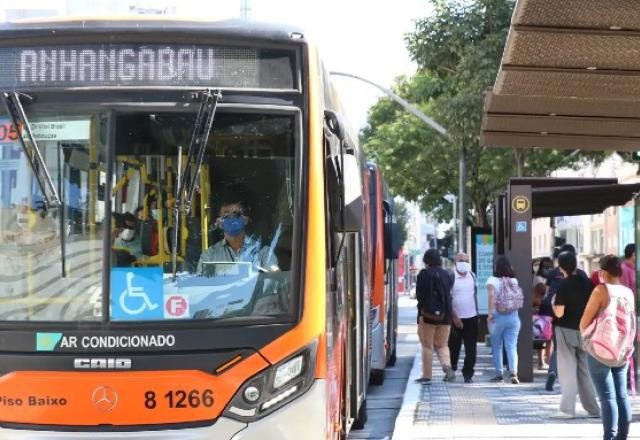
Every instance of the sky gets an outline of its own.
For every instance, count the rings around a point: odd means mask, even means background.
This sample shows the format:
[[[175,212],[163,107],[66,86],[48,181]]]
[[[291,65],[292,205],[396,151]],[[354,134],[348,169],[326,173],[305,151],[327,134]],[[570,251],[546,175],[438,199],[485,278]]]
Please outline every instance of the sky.
[[[318,45],[327,68],[331,71],[347,72],[363,77],[388,88],[392,86],[394,78],[402,75],[411,75],[415,70],[415,66],[410,60],[404,41],[404,35],[414,29],[415,20],[429,15],[432,9],[428,0],[245,0],[248,4],[249,19],[291,24],[304,30],[307,37]],[[127,13],[133,4],[141,9],[164,9],[168,12],[182,15],[236,17],[240,15],[242,0],[20,0],[20,9],[58,11],[62,14],[86,15]],[[352,79],[336,77],[334,79],[342,100],[346,118],[355,130],[365,125],[368,108],[375,103],[381,93],[371,86]],[[0,21],[5,19],[5,9],[10,7],[8,2],[0,2]],[[11,2],[12,8],[16,8],[16,3]]]

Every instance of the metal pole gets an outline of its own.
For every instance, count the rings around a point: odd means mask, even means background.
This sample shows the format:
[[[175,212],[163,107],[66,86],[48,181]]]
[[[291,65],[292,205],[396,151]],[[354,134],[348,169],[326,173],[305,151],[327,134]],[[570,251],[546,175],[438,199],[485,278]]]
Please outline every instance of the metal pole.
[[[452,206],[453,212],[453,246],[454,256],[456,252],[457,254],[458,244],[458,229],[457,225],[458,223],[456,209],[457,208],[456,203],[457,203],[456,196],[453,196]]]
[[[467,180],[466,171],[466,151],[464,147],[460,148],[459,161],[459,193],[458,197],[459,207],[459,227],[458,231],[459,241],[459,249],[456,249],[455,252],[461,251],[466,252],[466,226],[465,222],[466,212],[466,178]]]

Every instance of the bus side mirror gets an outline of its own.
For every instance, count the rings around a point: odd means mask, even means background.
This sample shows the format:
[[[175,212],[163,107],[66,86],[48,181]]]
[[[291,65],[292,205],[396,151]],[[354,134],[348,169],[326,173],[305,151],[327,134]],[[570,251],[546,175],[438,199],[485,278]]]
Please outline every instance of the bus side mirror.
[[[325,109],[324,112],[325,123],[329,129],[341,142],[345,140],[346,132],[342,120],[337,112],[333,111],[334,110]]]
[[[362,173],[356,157],[350,154],[343,154],[343,177],[342,182],[344,194],[344,224],[342,224],[341,232],[357,232],[361,230],[363,226],[363,211],[362,188]]]
[[[327,157],[326,166],[328,181],[328,192],[331,223],[333,231],[338,233],[357,232],[362,229],[363,223],[362,182],[361,170],[355,156],[348,154],[341,155],[332,155]]]
[[[394,222],[392,223],[385,223],[384,234],[385,256],[386,259],[398,259],[399,251],[402,246],[399,242],[399,225]]]

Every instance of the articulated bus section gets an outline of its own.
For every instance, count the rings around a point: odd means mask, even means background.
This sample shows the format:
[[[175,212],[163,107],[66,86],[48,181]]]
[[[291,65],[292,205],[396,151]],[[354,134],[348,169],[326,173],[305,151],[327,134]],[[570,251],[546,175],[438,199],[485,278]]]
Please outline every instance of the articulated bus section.
[[[0,27],[0,117],[0,258],[6,262],[0,276],[0,439],[145,439],[341,439],[367,422],[367,383],[395,359],[396,309],[394,283],[393,202],[375,165],[370,164],[341,119],[339,100],[315,51],[298,31],[241,22],[119,21],[86,19],[61,22],[10,23]]]
[[[385,368],[395,364],[396,358],[397,318],[396,267],[399,250],[397,245],[394,212],[394,203],[380,170],[374,163],[368,163],[368,174],[369,214],[371,223],[370,238],[372,253],[371,268],[372,280],[370,317],[371,321],[371,360],[370,383],[374,385],[383,385]]]

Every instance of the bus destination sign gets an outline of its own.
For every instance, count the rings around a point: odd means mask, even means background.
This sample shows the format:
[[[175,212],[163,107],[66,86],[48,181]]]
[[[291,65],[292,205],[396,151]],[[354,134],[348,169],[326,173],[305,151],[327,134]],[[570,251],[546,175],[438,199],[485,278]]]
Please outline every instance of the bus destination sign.
[[[125,86],[140,87],[151,86],[174,87],[221,87],[294,89],[292,53],[288,51],[226,46],[170,45],[78,45],[74,46],[28,48],[24,47],[0,48],[0,89],[19,90],[50,87],[121,87]]]

